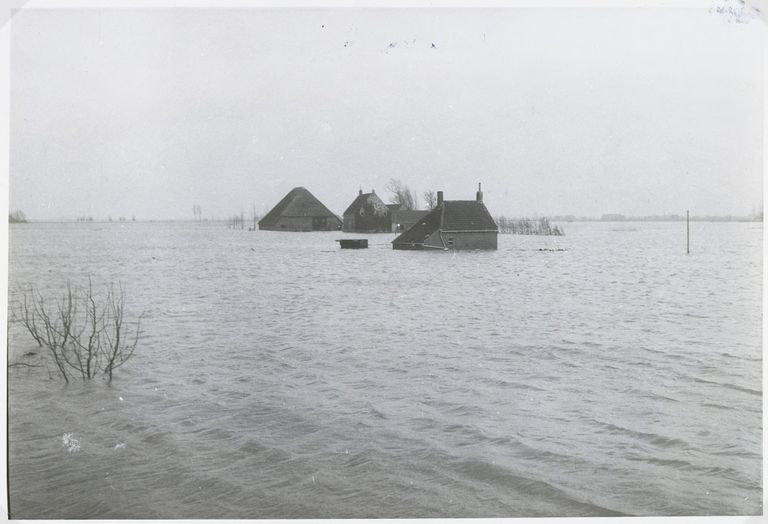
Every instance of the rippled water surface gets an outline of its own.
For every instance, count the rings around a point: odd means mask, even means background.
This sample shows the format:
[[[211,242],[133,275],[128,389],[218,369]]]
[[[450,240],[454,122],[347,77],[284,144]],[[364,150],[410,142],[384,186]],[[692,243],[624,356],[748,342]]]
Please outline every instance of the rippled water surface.
[[[498,252],[411,252],[391,250],[392,235],[369,235],[369,250],[340,250],[334,241],[341,233],[289,233],[232,231],[217,223],[14,224],[10,233],[10,288],[30,282],[55,294],[67,281],[124,282],[132,315],[144,312],[144,336],[133,359],[117,372],[111,385],[100,379],[66,384],[49,376],[54,367],[12,366],[9,376],[10,510],[13,518],[201,518],[486,517],[602,515],[761,514],[761,336],[762,224],[749,223],[692,223],[692,254],[686,257],[684,223],[571,223],[563,238],[500,236]],[[9,361],[45,364],[33,340],[16,326],[10,328]]]

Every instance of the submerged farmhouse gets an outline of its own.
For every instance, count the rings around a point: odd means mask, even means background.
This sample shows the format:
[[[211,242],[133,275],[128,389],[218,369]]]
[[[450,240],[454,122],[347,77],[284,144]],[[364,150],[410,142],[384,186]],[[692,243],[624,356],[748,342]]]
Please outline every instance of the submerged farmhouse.
[[[393,249],[409,249],[413,250],[430,249],[497,249],[498,228],[483,202],[480,185],[475,200],[469,200],[443,201],[443,191],[437,191],[437,205],[422,219],[412,227],[396,238],[393,242]]]
[[[259,221],[259,229],[273,231],[331,231],[341,229],[342,221],[304,187],[295,187],[282,200]]]
[[[392,214],[392,224],[394,232],[402,232],[411,228],[428,214],[430,210],[414,210],[402,209],[398,206]]]
[[[392,229],[392,221],[389,207],[377,196],[373,190],[369,193],[363,193],[361,189],[357,197],[346,210],[343,215],[343,222],[342,231],[347,232],[374,233],[377,232],[390,232]]]

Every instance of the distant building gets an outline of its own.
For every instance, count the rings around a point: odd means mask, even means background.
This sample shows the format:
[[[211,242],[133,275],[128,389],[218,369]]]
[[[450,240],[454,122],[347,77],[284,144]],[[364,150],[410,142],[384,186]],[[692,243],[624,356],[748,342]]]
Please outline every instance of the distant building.
[[[304,187],[295,187],[282,200],[259,221],[259,229],[273,231],[331,231],[341,229],[342,221]]]
[[[347,232],[374,233],[375,232],[391,232],[392,228],[392,221],[389,207],[377,196],[373,190],[369,193],[363,193],[361,189],[356,199],[352,202],[343,215],[343,222],[342,231]]]
[[[389,210],[390,210],[390,214],[392,215],[403,207],[402,204],[397,203],[393,203],[391,204],[386,204]]]
[[[387,204],[388,209],[389,209],[392,222],[392,231],[397,232],[402,232],[409,229],[429,213],[429,210],[413,210],[404,208],[403,204],[396,203],[392,204]]]
[[[407,231],[426,216],[431,211],[427,210],[414,210],[402,209],[398,208],[392,215],[392,227],[394,231],[399,232]]]
[[[481,188],[479,187],[475,200],[465,201],[443,201],[443,191],[438,191],[437,200],[437,205],[412,227],[396,238],[393,242],[393,249],[410,249],[414,250],[427,249],[497,249],[498,228],[483,202]]]

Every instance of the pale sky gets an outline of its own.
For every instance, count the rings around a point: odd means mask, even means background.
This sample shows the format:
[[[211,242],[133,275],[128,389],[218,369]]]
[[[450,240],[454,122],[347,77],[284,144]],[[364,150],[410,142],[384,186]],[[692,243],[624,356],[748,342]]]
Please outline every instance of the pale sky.
[[[686,213],[747,215],[762,202],[763,22],[733,23],[707,9],[396,9],[179,8],[173,9],[24,9],[13,15],[11,34],[10,209],[21,209],[32,219],[123,216],[141,219],[192,219],[192,205],[201,205],[205,217],[223,218],[255,207],[263,214],[295,186],[304,186],[340,215],[362,188],[384,195],[388,179],[398,178],[418,192],[443,189],[446,199],[471,199],[482,181],[486,204],[494,216]]]

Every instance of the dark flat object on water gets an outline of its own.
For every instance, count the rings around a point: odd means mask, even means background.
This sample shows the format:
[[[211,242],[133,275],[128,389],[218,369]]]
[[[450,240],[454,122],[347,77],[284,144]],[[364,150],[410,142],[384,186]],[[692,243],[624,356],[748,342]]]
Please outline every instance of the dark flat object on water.
[[[339,242],[342,249],[363,249],[368,247],[368,239],[338,239],[337,242]]]

